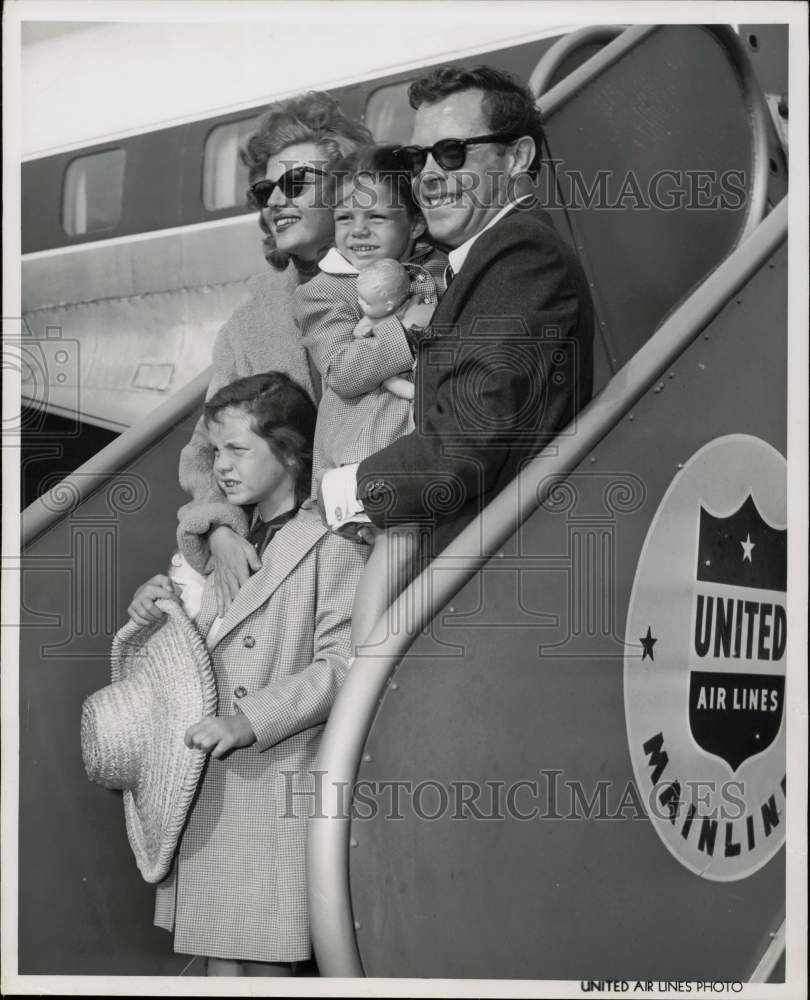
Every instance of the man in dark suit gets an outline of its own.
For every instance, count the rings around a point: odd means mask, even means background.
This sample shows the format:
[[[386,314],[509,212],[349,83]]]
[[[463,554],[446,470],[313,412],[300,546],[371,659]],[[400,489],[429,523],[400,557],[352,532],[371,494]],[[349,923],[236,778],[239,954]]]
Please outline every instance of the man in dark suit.
[[[532,189],[540,164],[542,122],[528,89],[511,77],[487,66],[471,70],[446,65],[413,83],[408,96],[416,110],[413,144],[400,152],[415,176],[414,187],[434,241],[449,248],[449,287],[426,330],[408,338],[416,355],[415,430],[357,465],[335,470],[323,493],[328,517],[337,523],[362,510],[380,529],[411,522],[430,525],[434,555],[514,477],[522,464],[566,428],[592,394],[593,313],[587,280],[574,254],[554,229],[549,215],[536,207]]]

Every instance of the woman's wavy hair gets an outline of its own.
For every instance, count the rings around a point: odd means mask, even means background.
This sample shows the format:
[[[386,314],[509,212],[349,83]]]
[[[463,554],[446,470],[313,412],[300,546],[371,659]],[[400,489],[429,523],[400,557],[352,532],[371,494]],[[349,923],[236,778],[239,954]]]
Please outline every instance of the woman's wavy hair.
[[[240,158],[247,167],[251,185],[264,177],[269,158],[280,153],[290,145],[309,142],[316,144],[323,152],[325,164],[324,169],[330,171],[336,162],[361,147],[373,142],[371,134],[364,126],[346,116],[335,99],[325,92],[311,91],[270,104],[260,118],[255,130],[245,141],[240,149]],[[265,235],[263,246],[267,262],[277,270],[285,270],[291,256],[279,251],[261,212],[259,212],[259,225]],[[253,199],[249,197],[251,207],[257,207]]]
[[[204,405],[203,414],[205,423],[217,422],[226,408],[237,408],[249,415],[254,432],[267,441],[277,459],[291,470],[295,483],[296,500],[300,504],[309,497],[311,482],[313,444],[317,410],[307,392],[285,372],[271,371],[238,379],[219,389]]]

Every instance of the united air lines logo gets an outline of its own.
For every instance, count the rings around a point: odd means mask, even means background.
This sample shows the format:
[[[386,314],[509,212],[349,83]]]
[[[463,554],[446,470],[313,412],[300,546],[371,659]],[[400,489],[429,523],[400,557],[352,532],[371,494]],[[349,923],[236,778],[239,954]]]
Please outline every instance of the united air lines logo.
[[[635,775],[657,833],[673,855],[691,871],[713,880],[743,879],[764,865],[783,844],[785,835],[785,661],[787,628],[786,605],[786,465],[781,455],[760,439],[734,434],[708,443],[678,472],[653,519],[638,564],[628,611],[624,676],[626,722]]]

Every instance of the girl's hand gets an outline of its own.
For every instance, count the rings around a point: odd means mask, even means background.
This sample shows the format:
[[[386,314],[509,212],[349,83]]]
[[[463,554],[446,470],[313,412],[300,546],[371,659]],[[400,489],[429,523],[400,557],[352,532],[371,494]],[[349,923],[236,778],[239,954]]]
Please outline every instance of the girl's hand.
[[[383,387],[396,396],[403,399],[413,400],[415,396],[415,390],[414,383],[402,376],[393,376],[386,379],[382,382]]]
[[[205,718],[187,729],[184,739],[186,745],[191,748],[198,748],[211,755],[212,759],[218,759],[233,749],[250,746],[257,740],[250,722],[244,714],[238,712],[234,715],[210,717]]]
[[[369,317],[363,316],[357,323],[353,331],[353,337],[356,339],[363,339],[373,335],[373,323]]]
[[[164,621],[165,614],[155,605],[155,601],[160,598],[175,598],[179,595],[175,586],[168,576],[159,573],[137,589],[127,610],[131,620],[142,626],[147,626]]]
[[[219,618],[223,617],[229,606],[241,587],[253,572],[261,568],[262,562],[252,544],[225,525],[220,525],[211,531],[208,535],[212,558],[215,591]]]

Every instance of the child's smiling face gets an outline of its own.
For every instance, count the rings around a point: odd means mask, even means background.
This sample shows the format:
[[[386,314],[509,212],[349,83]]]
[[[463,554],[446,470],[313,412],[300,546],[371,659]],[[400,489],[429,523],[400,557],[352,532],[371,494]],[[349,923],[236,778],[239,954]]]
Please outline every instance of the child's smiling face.
[[[227,407],[208,423],[207,428],[214,455],[213,469],[218,484],[230,503],[240,506],[257,503],[261,517],[267,520],[293,505],[295,494],[295,481],[290,469],[278,458],[267,440],[254,431],[251,416],[239,407]]]
[[[357,270],[362,270],[375,261],[385,259],[407,260],[411,256],[414,241],[425,231],[425,224],[421,217],[412,218],[403,204],[397,204],[394,189],[385,181],[375,182],[367,175],[362,175],[344,186],[335,209],[335,241],[337,249]]]

